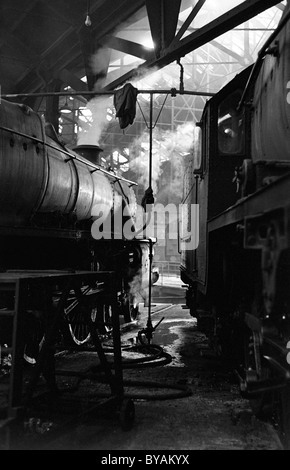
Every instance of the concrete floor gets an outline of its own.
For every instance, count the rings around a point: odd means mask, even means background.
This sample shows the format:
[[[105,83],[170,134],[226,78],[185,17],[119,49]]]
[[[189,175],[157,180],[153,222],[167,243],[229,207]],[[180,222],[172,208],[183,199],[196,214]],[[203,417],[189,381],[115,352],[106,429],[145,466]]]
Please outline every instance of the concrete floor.
[[[175,304],[154,302],[163,296],[154,296],[151,310],[153,327],[163,318],[153,335],[152,343],[159,346],[165,352],[168,363],[158,360],[148,361],[146,368],[143,364],[123,369],[125,396],[134,401],[135,417],[131,430],[123,431],[117,414],[106,414],[105,408],[76,419],[55,438],[50,438],[43,448],[54,450],[97,450],[105,455],[110,451],[125,451],[144,450],[148,451],[217,450],[281,450],[282,447],[275,429],[269,424],[258,420],[253,415],[247,400],[241,398],[236,380],[232,372],[216,358],[209,349],[205,336],[197,330],[195,319],[189,316],[189,310],[182,307],[182,295],[175,292]],[[138,332],[146,327],[148,308],[142,307],[139,320],[128,327],[122,327],[122,353],[124,362],[137,357],[139,353],[134,352],[132,357],[129,345],[134,346]],[[81,367],[87,367],[90,361],[96,361],[96,353],[75,352],[73,356],[61,356],[59,362],[68,361]],[[87,381],[81,384],[83,396],[87,397],[99,391],[104,386],[92,381]],[[35,439],[28,447],[37,448],[39,440]],[[138,385],[126,385],[133,381]],[[54,422],[51,418],[52,429],[54,429]]]

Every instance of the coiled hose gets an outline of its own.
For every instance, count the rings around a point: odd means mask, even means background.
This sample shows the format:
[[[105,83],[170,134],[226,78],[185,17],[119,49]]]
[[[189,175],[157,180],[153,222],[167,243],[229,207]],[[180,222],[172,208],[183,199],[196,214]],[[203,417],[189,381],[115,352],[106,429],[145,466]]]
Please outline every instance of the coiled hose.
[[[124,379],[122,384],[126,387],[142,387],[154,389],[154,393],[146,392],[141,392],[125,391],[124,396],[127,398],[132,398],[146,400],[165,400],[186,397],[192,395],[192,391],[188,386],[179,384],[157,382],[153,381]],[[154,344],[127,346],[122,347],[128,351],[131,350],[135,353],[142,353],[147,355],[143,357],[126,360],[122,359],[122,369],[137,369],[151,367],[155,367],[168,364],[172,361],[172,356],[163,350],[161,346]],[[109,353],[114,350],[111,346],[104,344],[104,351]],[[91,378],[93,378],[96,370],[95,366],[89,369],[92,374]],[[155,389],[159,389],[163,390],[168,389],[168,393],[157,393]],[[109,396],[107,392],[101,393],[97,395],[99,396],[105,397]],[[106,383],[106,379],[98,377],[98,382],[102,382]],[[114,369],[114,364],[110,363],[111,368]],[[98,365],[96,369],[100,369]]]

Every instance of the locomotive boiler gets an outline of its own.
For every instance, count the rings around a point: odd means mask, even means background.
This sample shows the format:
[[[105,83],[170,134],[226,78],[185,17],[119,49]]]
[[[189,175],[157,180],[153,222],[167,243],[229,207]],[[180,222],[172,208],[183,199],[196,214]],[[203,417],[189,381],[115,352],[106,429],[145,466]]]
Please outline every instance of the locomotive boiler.
[[[126,430],[132,426],[134,418],[134,402],[130,399],[124,398],[120,333],[120,316],[127,323],[137,319],[139,302],[148,302],[153,240],[138,238],[136,224],[137,203],[133,187],[136,183],[119,176],[114,170],[105,170],[100,158],[101,149],[97,146],[83,145],[70,149],[61,142],[52,125],[26,105],[2,100],[0,106],[0,376],[1,382],[0,405],[0,446],[16,447],[24,445],[36,436],[27,435],[26,425],[36,420],[30,414],[38,413],[37,423],[47,422],[51,407],[42,406],[39,401],[40,395],[60,410],[71,403],[70,414],[79,409],[81,398],[83,408],[88,404],[86,398],[79,397],[72,401],[71,388],[64,377],[85,377],[77,369],[71,370],[57,369],[57,353],[94,351],[95,366],[86,377],[105,381],[111,392],[108,401],[120,418],[121,426]],[[113,372],[103,348],[103,338],[112,339]],[[59,431],[66,419],[63,415],[53,427]],[[95,396],[95,406],[99,407],[104,401]],[[31,430],[37,434],[40,427]],[[46,384],[42,390],[42,379]],[[44,433],[50,435],[49,428]],[[60,394],[63,400],[60,405]]]
[[[206,103],[200,122],[196,123],[197,143],[185,173],[183,202],[184,206],[198,205],[199,211],[198,229],[199,237],[198,247],[192,251],[187,239],[192,227],[189,210],[184,221],[185,231],[181,233],[181,278],[187,286],[186,302],[191,314],[197,318],[199,328],[206,333],[217,354],[231,361],[239,380],[241,391],[248,398],[257,416],[264,416],[267,412],[280,426],[285,447],[290,447],[290,217],[290,6],[288,1],[278,26],[259,53],[256,63],[240,73]]]
[[[136,208],[135,183],[119,176],[112,171],[108,171],[101,165],[100,154],[102,150],[97,146],[83,145],[70,149],[63,145],[52,126],[44,121],[41,116],[25,105],[2,100],[0,107],[0,266],[1,272],[10,270],[115,271],[117,278],[119,311],[126,321],[135,320],[138,312],[138,302],[147,296],[149,243],[145,240],[131,239],[124,238],[123,224],[130,219],[133,229]],[[97,239],[91,229],[100,212],[109,230]],[[102,316],[105,326],[110,318],[110,304],[105,304],[102,309]],[[82,342],[82,336],[72,336],[78,344]],[[130,286],[134,280],[135,294],[131,293]],[[138,295],[136,295],[136,278],[138,282]],[[0,307],[6,308],[2,298]]]

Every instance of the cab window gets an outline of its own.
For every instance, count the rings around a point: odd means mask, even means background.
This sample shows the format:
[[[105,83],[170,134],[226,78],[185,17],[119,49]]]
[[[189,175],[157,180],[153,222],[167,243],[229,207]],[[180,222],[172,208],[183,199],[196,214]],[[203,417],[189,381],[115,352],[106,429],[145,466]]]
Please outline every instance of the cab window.
[[[243,110],[236,111],[241,97],[242,92],[238,90],[226,97],[220,104],[218,108],[218,149],[220,154],[240,154],[244,153],[245,147],[245,127]]]
[[[200,127],[196,126],[194,129],[194,139],[193,158],[193,169],[198,171],[201,167],[202,161],[202,132]]]

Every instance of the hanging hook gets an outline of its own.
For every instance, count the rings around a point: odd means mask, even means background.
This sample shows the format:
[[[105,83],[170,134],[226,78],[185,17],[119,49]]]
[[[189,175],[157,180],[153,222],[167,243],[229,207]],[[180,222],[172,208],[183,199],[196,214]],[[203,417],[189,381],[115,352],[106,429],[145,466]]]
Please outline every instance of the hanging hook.
[[[183,78],[184,72],[184,68],[180,61],[180,57],[178,60],[177,58],[177,63],[180,67],[181,71],[180,69],[180,93],[183,93],[184,91],[184,85]]]

